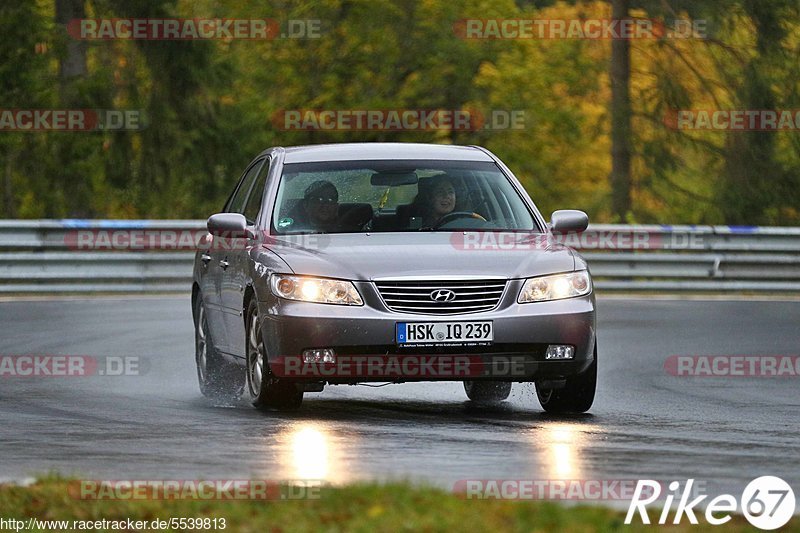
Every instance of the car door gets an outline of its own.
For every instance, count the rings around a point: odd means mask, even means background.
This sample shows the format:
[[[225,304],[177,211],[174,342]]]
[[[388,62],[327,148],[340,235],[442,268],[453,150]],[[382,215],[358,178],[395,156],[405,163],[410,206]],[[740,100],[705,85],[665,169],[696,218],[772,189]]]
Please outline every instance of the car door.
[[[248,257],[250,249],[257,241],[243,238],[234,240],[224,257],[227,267],[223,268],[220,295],[229,353],[239,357],[245,357],[245,336],[243,312],[243,301],[248,272]],[[242,202],[230,206],[229,212],[241,214],[245,216],[249,228],[254,231],[257,217],[264,191],[270,164],[269,158],[258,160],[248,171],[252,176],[248,175],[246,181],[250,181],[249,189]]]
[[[231,248],[237,243],[233,240],[224,236],[206,237],[212,239],[201,259],[204,264],[206,282],[201,286],[209,323],[209,329],[217,349],[226,353],[231,353],[230,340],[225,325],[226,314],[222,298],[223,288],[225,281],[224,277],[230,265]],[[236,188],[226,203],[223,212],[237,212],[244,204],[263,160],[259,159],[248,167],[240,179]]]

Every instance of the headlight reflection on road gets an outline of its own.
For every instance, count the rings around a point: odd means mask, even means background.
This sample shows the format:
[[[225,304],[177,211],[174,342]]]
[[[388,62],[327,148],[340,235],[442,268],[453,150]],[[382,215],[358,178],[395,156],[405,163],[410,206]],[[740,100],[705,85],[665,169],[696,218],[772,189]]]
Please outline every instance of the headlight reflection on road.
[[[586,425],[578,424],[563,424],[562,423],[544,426],[536,435],[536,439],[545,448],[538,450],[541,457],[541,463],[546,470],[547,478],[564,480],[581,479],[583,474],[581,462],[584,452],[590,444],[592,427]]]
[[[301,422],[292,425],[279,436],[280,440],[284,442],[281,463],[285,468],[282,477],[289,479],[315,480],[336,483],[342,482],[345,475],[340,463],[339,454],[334,445],[330,432],[322,424],[307,422]]]

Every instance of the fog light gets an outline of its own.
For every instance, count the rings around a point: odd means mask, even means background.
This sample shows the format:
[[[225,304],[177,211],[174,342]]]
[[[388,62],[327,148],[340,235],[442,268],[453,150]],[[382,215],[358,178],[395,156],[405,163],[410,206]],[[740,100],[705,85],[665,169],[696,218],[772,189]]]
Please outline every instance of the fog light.
[[[334,363],[336,360],[334,349],[310,349],[308,350],[304,350],[302,355],[304,363],[316,363],[320,362],[327,363]]]
[[[549,345],[546,351],[545,356],[545,360],[556,360],[573,359],[574,355],[574,347],[570,345]]]

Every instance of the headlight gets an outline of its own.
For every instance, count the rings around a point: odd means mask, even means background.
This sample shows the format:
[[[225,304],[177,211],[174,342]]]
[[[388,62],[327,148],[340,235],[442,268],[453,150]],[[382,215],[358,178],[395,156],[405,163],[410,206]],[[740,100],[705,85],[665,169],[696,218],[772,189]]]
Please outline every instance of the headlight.
[[[518,298],[518,303],[538,302],[563,299],[586,295],[592,291],[591,279],[587,270],[576,272],[531,278],[526,280]]]
[[[292,300],[320,303],[348,305],[363,305],[363,301],[355,287],[351,282],[338,280],[301,276],[273,274],[270,279],[270,284],[273,294],[279,297]]]

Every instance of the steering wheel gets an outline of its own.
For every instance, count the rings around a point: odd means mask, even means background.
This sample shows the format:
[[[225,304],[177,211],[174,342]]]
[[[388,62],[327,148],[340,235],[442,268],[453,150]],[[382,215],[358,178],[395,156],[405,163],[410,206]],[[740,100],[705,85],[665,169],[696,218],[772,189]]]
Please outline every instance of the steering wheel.
[[[481,220],[486,222],[486,219],[479,214],[469,211],[455,211],[450,213],[449,213],[441,218],[430,228],[433,230],[438,230],[444,225],[454,220],[461,218],[472,218]]]

